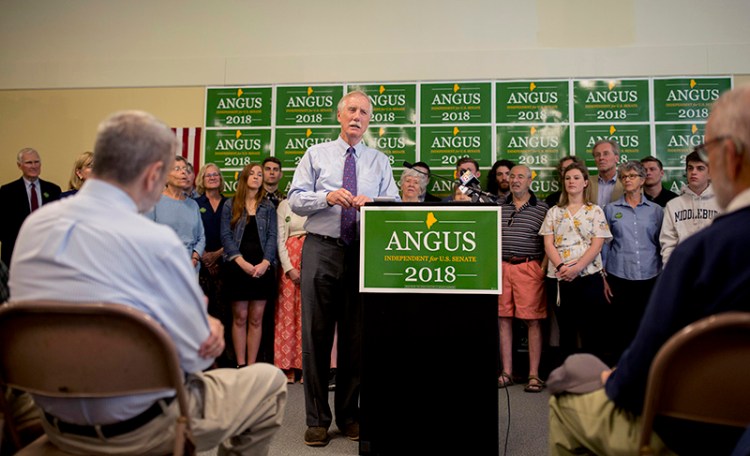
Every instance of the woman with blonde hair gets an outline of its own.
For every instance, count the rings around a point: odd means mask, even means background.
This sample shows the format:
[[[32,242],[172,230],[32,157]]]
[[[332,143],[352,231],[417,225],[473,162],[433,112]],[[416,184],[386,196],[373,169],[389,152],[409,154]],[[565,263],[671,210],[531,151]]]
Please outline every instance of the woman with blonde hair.
[[[208,310],[211,315],[224,321],[224,311],[219,298],[221,283],[219,272],[222,265],[222,258],[223,250],[220,231],[222,210],[227,199],[222,193],[224,186],[224,180],[217,165],[213,163],[207,163],[199,170],[196,182],[196,189],[199,195],[195,200],[198,205],[204,229],[206,244],[205,250],[201,258],[202,267],[200,271],[199,279],[202,288],[209,300]]]
[[[78,156],[74,164],[69,181],[69,189],[61,194],[59,198],[64,198],[76,194],[90,174],[93,167],[93,152],[87,151]]]
[[[221,238],[224,251],[225,268],[224,285],[225,296],[232,304],[232,337],[236,358],[237,368],[256,362],[261,339],[263,316],[268,297],[276,285],[274,267],[277,253],[277,216],[275,206],[266,199],[262,183],[263,169],[258,163],[251,163],[244,167],[237,182],[237,191],[235,196],[227,200],[222,211],[221,224]]]

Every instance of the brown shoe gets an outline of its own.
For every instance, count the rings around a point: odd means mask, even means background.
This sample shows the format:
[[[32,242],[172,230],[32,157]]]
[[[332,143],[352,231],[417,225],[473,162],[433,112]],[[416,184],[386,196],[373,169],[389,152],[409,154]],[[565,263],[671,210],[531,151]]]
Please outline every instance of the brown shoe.
[[[308,427],[305,433],[304,438],[304,443],[309,446],[325,446],[329,443],[330,439],[326,427]]]
[[[353,422],[344,426],[343,432],[346,437],[353,441],[359,441],[359,422]]]

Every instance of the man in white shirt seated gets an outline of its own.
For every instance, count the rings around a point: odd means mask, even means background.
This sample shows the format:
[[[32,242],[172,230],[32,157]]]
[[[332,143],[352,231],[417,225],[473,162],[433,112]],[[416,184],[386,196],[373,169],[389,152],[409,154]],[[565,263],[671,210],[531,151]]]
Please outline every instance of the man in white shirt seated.
[[[173,167],[178,141],[167,126],[149,114],[135,110],[115,114],[100,124],[94,151],[96,157],[92,175],[76,197],[45,206],[32,214],[20,232],[13,257],[9,284],[13,301],[63,299],[82,302],[109,302],[129,305],[148,314],[160,323],[170,335],[178,351],[181,367],[185,373],[192,428],[198,450],[203,451],[219,446],[219,454],[267,454],[272,437],[281,425],[286,399],[286,379],[282,372],[271,365],[258,364],[239,370],[225,368],[202,373],[224,349],[223,325],[207,313],[205,300],[184,247],[171,228],[156,223],[143,216],[160,198],[169,170]],[[33,398],[43,413],[42,423],[50,440],[63,450],[80,454],[163,454],[171,452],[178,406],[168,391],[114,398],[92,399]]]

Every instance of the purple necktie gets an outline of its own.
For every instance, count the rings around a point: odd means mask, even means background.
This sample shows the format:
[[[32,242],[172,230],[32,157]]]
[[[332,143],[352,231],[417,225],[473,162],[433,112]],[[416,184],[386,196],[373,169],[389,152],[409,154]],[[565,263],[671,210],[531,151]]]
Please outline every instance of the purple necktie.
[[[31,182],[30,187],[30,206],[31,212],[32,212],[39,208],[39,205],[37,195],[35,189],[35,184]]]
[[[352,207],[350,208],[342,208],[341,213],[341,219],[340,236],[342,241],[347,245],[356,239],[356,209]],[[348,147],[346,155],[343,177],[343,188],[347,189],[353,196],[357,196],[356,164],[354,155],[355,149],[352,147]]]

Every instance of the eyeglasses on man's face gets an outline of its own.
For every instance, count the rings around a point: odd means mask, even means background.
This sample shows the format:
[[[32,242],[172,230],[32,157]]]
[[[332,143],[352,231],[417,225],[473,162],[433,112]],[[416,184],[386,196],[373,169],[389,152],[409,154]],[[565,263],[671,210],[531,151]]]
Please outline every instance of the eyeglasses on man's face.
[[[720,135],[713,139],[696,146],[692,151],[695,152],[699,155],[700,159],[706,163],[709,161],[708,156],[708,151],[709,147],[717,144],[732,137],[728,135]]]
[[[186,166],[175,166],[174,168],[173,166],[173,171],[178,172],[182,171],[187,173],[189,168]]]

